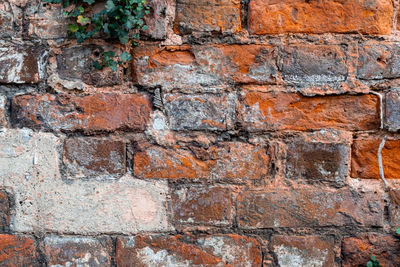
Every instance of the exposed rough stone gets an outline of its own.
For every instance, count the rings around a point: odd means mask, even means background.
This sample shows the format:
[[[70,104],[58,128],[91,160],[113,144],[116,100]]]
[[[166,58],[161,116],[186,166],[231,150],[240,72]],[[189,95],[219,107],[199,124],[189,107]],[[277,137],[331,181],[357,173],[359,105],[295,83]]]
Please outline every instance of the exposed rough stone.
[[[220,45],[188,46],[180,46],[154,47],[144,46],[136,48],[133,53],[134,58],[133,71],[134,78],[140,85],[153,87],[157,86],[161,86],[166,90],[170,91],[174,89],[179,89],[185,92],[218,92],[224,89],[224,83],[230,83],[234,82],[243,83],[269,83],[274,82],[277,74],[277,51],[271,45]]]
[[[193,179],[197,178],[244,179],[261,179],[267,176],[269,169],[270,157],[267,151],[264,147],[235,142],[227,142],[205,149],[196,149],[194,146],[191,151],[185,150],[178,147],[170,150],[155,146],[151,146],[142,151],[135,154],[134,159],[134,170],[135,176],[142,178],[168,178],[172,179],[179,178],[189,178]]]
[[[301,0],[297,1],[289,0],[278,1],[272,0],[251,0],[249,6],[249,28],[252,33],[257,34],[302,33],[352,33],[356,32],[364,34],[390,34],[392,27],[392,21],[394,9],[392,1],[388,0],[379,0],[375,1],[361,0],[337,1],[333,0],[319,1],[313,1]]]
[[[4,234],[0,234],[0,266],[40,266],[37,257],[35,242],[33,238],[26,236],[21,236]]]
[[[210,95],[192,95],[170,94],[165,95],[165,108],[169,121],[170,130],[228,130],[233,128],[235,101],[235,95],[224,95],[220,96]]]
[[[272,236],[271,241],[272,250],[276,256],[280,267],[294,267],[311,266],[316,267],[335,266],[334,260],[335,256],[334,245],[334,240],[331,238],[316,236]]]
[[[75,46],[62,48],[61,53],[56,55],[57,71],[60,78],[71,81],[81,81],[86,84],[98,87],[113,86],[121,83],[121,77],[119,77],[118,72],[114,72],[110,71],[106,72],[97,71],[93,66],[93,60],[99,60],[105,49],[100,46],[94,45],[87,45],[83,46]]]
[[[178,29],[180,33],[186,34],[197,31],[204,32],[219,32],[226,33],[224,32],[234,33],[241,30],[240,1],[238,0],[177,0],[177,5],[175,27]]]
[[[14,121],[21,125],[36,128],[66,131],[83,131],[87,133],[105,131],[125,130],[144,131],[150,116],[151,108],[150,100],[148,96],[143,94],[105,94],[97,93],[97,94],[85,96],[63,95],[22,95],[14,97],[12,105],[14,112]]]
[[[28,35],[45,39],[67,38],[68,24],[70,22],[65,14],[61,4],[47,4],[47,6],[44,6],[42,1],[35,0],[31,0],[28,4],[25,9],[25,20],[29,23],[28,30]]]
[[[3,0],[1,4],[0,2],[0,38],[8,38],[13,37],[18,34],[14,26],[15,20],[15,18],[12,10],[12,6],[7,2]]]
[[[121,141],[117,141],[95,138],[70,138],[65,140],[64,145],[63,162],[67,169],[68,178],[89,178],[94,177],[98,178],[102,177],[107,178],[114,178],[125,174],[126,170],[126,152],[125,143]]]
[[[56,236],[46,236],[42,245],[47,264],[50,266],[92,266],[94,267],[111,266],[112,242],[110,238],[102,237],[98,238],[69,236],[64,236],[60,237]]]
[[[284,80],[290,83],[301,84],[299,85],[306,84],[318,85],[328,83],[337,83],[345,81],[348,75],[348,68],[346,64],[346,56],[342,47],[330,45],[294,45],[285,47],[282,55],[281,66]]]
[[[0,168],[1,185],[12,188],[15,193],[15,214],[12,218],[11,230],[21,232],[50,232],[85,234],[110,233],[135,233],[139,231],[167,231],[171,229],[167,220],[166,204],[167,184],[161,181],[156,182],[136,180],[129,176],[124,176],[116,181],[104,182],[100,181],[76,180],[70,183],[65,183],[61,178],[58,170],[59,164],[58,159],[59,141],[53,135],[44,133],[34,133],[28,130],[7,130],[0,133],[0,165],[7,168]]]
[[[45,76],[45,69],[48,52],[45,47],[39,44],[32,44],[25,42],[24,44],[20,44],[8,42],[0,42],[0,83],[15,83],[19,84],[24,83],[35,83],[43,80]]]
[[[351,176],[357,178],[365,178],[380,179],[378,158],[377,154],[379,146],[383,140],[379,139],[369,139],[367,140],[354,140],[352,148],[351,173]],[[400,178],[400,140],[387,140],[382,150],[382,161],[385,178]]]
[[[400,48],[399,44],[395,43],[385,43],[369,42],[360,46],[359,51],[359,61],[357,71],[357,78],[361,79],[370,80],[380,79],[395,78],[400,78]]]
[[[10,223],[10,207],[12,204],[10,201],[9,194],[4,190],[0,190],[0,231],[3,232],[7,230],[8,230]]]
[[[0,96],[0,127],[2,127],[6,125],[7,124],[6,117],[6,97],[4,96]]]
[[[287,147],[287,154],[286,169],[285,173],[288,178],[296,180],[299,179],[304,179],[310,183],[327,183],[336,186],[343,186],[345,182],[348,173],[349,147],[343,144],[329,144],[314,142],[316,143],[291,142]]]
[[[122,237],[117,239],[116,258],[116,262],[118,266],[126,267],[130,266],[147,267],[178,266],[186,267],[193,266],[259,266],[261,263],[261,253],[260,246],[257,240],[249,237],[232,234],[233,235],[205,235],[193,236],[187,235],[183,236],[179,235],[175,236],[147,236],[141,235],[133,237]]]
[[[233,205],[231,191],[227,188],[216,186],[196,186],[193,185],[189,186],[182,186],[173,190],[172,195],[172,202],[173,218],[176,222],[181,223],[206,224],[221,224],[226,225],[231,223],[233,212]]]
[[[369,130],[378,129],[380,124],[379,109],[379,101],[377,96],[373,95],[356,95],[326,96],[306,97],[296,93],[272,92],[257,92],[245,91],[241,95],[237,111],[239,123],[247,130],[252,131],[296,130],[316,130],[326,128],[331,128],[351,130]]]
[[[392,90],[386,93],[385,105],[386,103],[385,110],[385,127],[392,131],[396,131],[400,130],[400,90]]]
[[[400,256],[398,252],[399,245],[399,240],[390,235],[369,233],[370,234],[363,234],[358,237],[348,237],[343,239],[342,245],[343,267],[364,266],[366,265],[370,258],[370,255],[374,255],[382,266],[388,267],[392,267],[399,266],[400,262]]]
[[[171,4],[169,0],[151,0],[147,3],[150,8],[150,14],[144,17],[145,24],[149,27],[144,31],[144,35],[148,36],[154,39],[161,40],[165,39],[167,34],[167,30],[168,22],[166,16],[167,8],[168,4]]]
[[[364,226],[382,226],[383,222],[384,205],[381,194],[370,192],[359,195],[347,189],[339,190],[330,190],[325,188],[305,187],[300,187],[293,189],[271,189],[263,191],[252,191],[242,192],[238,198],[238,206],[237,217],[238,223],[241,228],[265,228],[288,227],[311,227],[334,226],[361,225]]]

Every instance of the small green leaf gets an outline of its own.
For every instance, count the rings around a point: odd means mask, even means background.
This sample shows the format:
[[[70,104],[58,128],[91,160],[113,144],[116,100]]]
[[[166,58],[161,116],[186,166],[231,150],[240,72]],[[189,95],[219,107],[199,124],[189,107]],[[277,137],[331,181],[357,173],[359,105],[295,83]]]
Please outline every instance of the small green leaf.
[[[88,3],[90,5],[96,2],[94,1],[96,0],[83,0],[83,2]]]
[[[94,68],[98,69],[99,70],[103,69],[102,65],[97,61],[94,61],[93,64]]]
[[[71,33],[74,33],[79,30],[79,26],[74,24],[70,24],[69,23],[68,28]]]
[[[90,23],[90,18],[83,17],[82,15],[79,15],[77,19],[77,23],[81,24],[82,25],[86,25]]]
[[[84,9],[81,5],[80,7],[79,5],[78,10],[80,13],[84,13],[85,10]]]
[[[371,261],[377,261],[376,257],[372,255],[370,257]]]
[[[132,60],[132,57],[128,52],[124,51],[121,55],[120,57],[123,62],[129,61]]]
[[[396,231],[395,231],[397,235],[400,235],[400,227],[396,228]]]
[[[366,265],[366,267],[373,267],[374,266],[373,262],[369,261],[368,261]]]
[[[114,2],[112,0],[108,0],[106,3],[105,7],[108,12],[113,11],[111,10],[115,8]]]

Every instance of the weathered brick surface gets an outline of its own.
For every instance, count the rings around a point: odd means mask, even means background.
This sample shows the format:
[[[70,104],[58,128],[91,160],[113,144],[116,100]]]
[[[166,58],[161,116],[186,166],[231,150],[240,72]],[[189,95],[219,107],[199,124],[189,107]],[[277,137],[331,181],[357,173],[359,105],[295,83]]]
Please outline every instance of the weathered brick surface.
[[[150,9],[150,14],[144,18],[145,23],[148,27],[144,32],[145,35],[150,37],[154,39],[162,40],[166,38],[167,33],[168,23],[166,16],[167,9],[171,2],[170,0],[151,0],[147,2]]]
[[[33,238],[26,236],[21,236],[4,234],[0,234],[0,266],[40,266],[38,260],[38,256],[36,250],[35,240]]]
[[[238,207],[237,216],[239,227],[246,228],[304,227],[339,226],[353,225],[374,226],[382,226],[383,220],[383,201],[381,195],[368,192],[358,196],[347,189],[339,190],[331,190],[323,188],[306,188],[300,187],[295,190],[291,189],[273,189],[260,192],[254,191],[242,192],[238,198]]]
[[[134,175],[141,178],[168,178],[172,179],[181,178],[188,178],[192,179],[199,178],[209,178],[232,179],[236,178],[247,179],[260,179],[265,178],[268,174],[269,169],[270,157],[265,147],[233,142],[227,142],[207,149],[189,150],[185,150],[178,147],[171,149],[166,149],[155,146],[146,147],[144,151],[136,153],[134,157]]]
[[[35,83],[41,81],[45,78],[45,72],[46,60],[48,52],[45,47],[39,44],[29,44],[31,43],[20,44],[8,42],[0,42],[0,83],[15,83],[19,84],[26,83]]]
[[[7,122],[6,119],[6,98],[4,96],[0,96],[0,127],[5,126]]]
[[[385,115],[385,126],[390,130],[395,131],[400,130],[400,90],[392,90],[388,92],[387,92],[385,98],[386,96]]]
[[[55,236],[46,236],[42,245],[47,264],[50,266],[92,266],[96,267],[105,266],[111,266],[112,242],[110,238],[104,238],[100,237],[96,238],[86,237],[72,237],[65,236],[61,237]]]
[[[167,265],[174,266],[259,266],[261,263],[261,254],[260,245],[256,239],[249,237],[233,234],[229,235],[204,235],[192,236],[188,235],[166,236],[165,235],[151,236],[140,235],[133,237],[122,237],[117,239],[116,256],[116,262],[118,266],[136,266],[140,267],[149,266],[159,267]]]
[[[278,264],[282,267],[305,266],[321,266],[319,267],[328,266],[335,266],[335,259],[334,240],[328,237],[312,236],[294,236],[274,235],[271,239],[271,245],[273,253],[276,255]]]
[[[269,45],[216,45],[192,46],[184,45],[186,46],[148,47],[136,48],[133,53],[134,58],[133,71],[134,77],[139,84],[146,86],[161,86],[166,89],[179,89],[190,92],[198,91],[202,92],[213,91],[221,91],[225,82],[250,83],[250,82],[261,83],[270,83],[275,81],[278,72],[277,63],[277,49]]]
[[[123,175],[126,171],[126,146],[124,142],[95,138],[70,138],[65,140],[64,145],[63,163],[66,165],[68,176],[75,178],[102,177],[111,177]]]
[[[328,32],[337,33],[348,33],[377,34],[391,34],[392,22],[394,9],[392,1],[386,0],[379,0],[371,2],[366,0],[360,0],[338,1],[331,0],[323,1],[311,1],[301,0],[297,1],[287,0],[282,1],[264,0],[251,0],[249,6],[249,28],[252,33],[257,34],[299,33],[324,33]]]
[[[61,49],[61,53],[56,55],[57,71],[58,74],[61,79],[72,81],[81,81],[86,84],[98,87],[114,86],[121,83],[121,79],[117,72],[105,72],[97,71],[93,66],[93,60],[97,60],[101,61],[100,56],[104,53],[106,48],[96,45],[87,45],[85,46],[75,46],[63,48]]]
[[[380,179],[378,157],[377,155],[379,147],[383,139],[377,139],[359,140],[355,140],[352,147],[351,176],[357,178]],[[400,178],[400,140],[387,140],[382,150],[382,159],[384,174],[386,178]]]
[[[127,130],[144,131],[150,115],[151,109],[150,101],[148,96],[141,94],[98,94],[79,97],[72,95],[22,95],[14,97],[12,105],[16,122],[21,125],[36,128],[41,128],[54,130],[69,131],[99,132],[104,131]]]
[[[347,237],[343,239],[342,245],[343,267],[358,266],[363,266],[370,260],[370,255],[374,255],[378,260],[382,266],[392,267],[400,265],[399,246],[399,240],[391,235],[383,234],[366,233],[361,235],[357,237]]]
[[[326,183],[337,186],[343,186],[348,173],[349,148],[345,144],[323,143],[313,142],[315,143],[298,142],[291,142],[287,147],[287,159],[285,172],[288,178],[296,180],[297,179],[303,179],[310,183]]]
[[[379,115],[379,100],[377,96],[373,95],[360,95],[324,96],[306,97],[296,93],[274,92],[258,92],[244,91],[241,95],[238,107],[238,120],[242,127],[250,131],[296,130],[316,130],[326,128],[334,128],[350,130],[371,130],[378,129],[380,120]]]
[[[165,95],[165,108],[169,121],[170,129],[175,130],[228,130],[233,128],[235,101],[235,95],[224,95],[220,96],[210,95],[192,95],[170,94]]]
[[[185,34],[198,31],[211,32],[232,32],[234,33],[240,31],[241,27],[241,20],[240,1],[238,0],[179,0],[177,1],[176,20],[176,27],[181,33]]]
[[[312,84],[317,85],[321,84],[345,81],[348,75],[348,67],[346,63],[346,56],[342,47],[330,45],[292,45],[284,48],[281,61],[281,66],[284,80],[291,83],[300,84]]]
[[[0,190],[0,231],[4,232],[2,231],[8,230],[10,223],[10,206],[14,203],[10,203],[10,198],[8,193],[4,190]]]
[[[216,186],[183,186],[175,189],[172,193],[172,200],[173,218],[176,222],[181,223],[206,224],[230,224],[233,217],[233,208],[232,193],[230,189],[228,188]]]
[[[25,19],[28,26],[28,35],[32,37],[37,37],[46,39],[67,38],[68,24],[71,22],[63,14],[64,12],[60,4],[49,4],[45,7],[42,1],[34,0],[28,2],[28,4],[25,8]]]
[[[400,68],[398,67],[400,63],[399,51],[400,51],[399,45],[396,43],[387,43],[367,42],[359,47],[360,52],[359,56],[357,72],[358,79],[371,80],[393,78],[400,78]]]
[[[7,38],[14,37],[16,34],[16,30],[14,26],[15,19],[12,12],[12,6],[7,2],[3,1],[0,5],[0,38]]]

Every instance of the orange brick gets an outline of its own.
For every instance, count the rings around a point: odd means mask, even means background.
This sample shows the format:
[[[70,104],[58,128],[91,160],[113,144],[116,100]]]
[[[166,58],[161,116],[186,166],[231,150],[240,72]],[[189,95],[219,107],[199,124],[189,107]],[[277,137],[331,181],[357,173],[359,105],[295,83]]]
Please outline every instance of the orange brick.
[[[26,236],[20,236],[4,234],[0,234],[0,266],[12,266],[10,267],[18,266],[40,266],[37,259],[37,255],[35,243],[34,239]]]
[[[144,151],[136,153],[134,157],[134,170],[135,176],[142,178],[168,178],[172,179],[181,178],[188,178],[192,179],[201,178],[224,178],[233,179],[237,178],[250,179],[259,179],[264,177],[268,174],[270,157],[264,147],[250,145],[248,144],[230,142],[211,147],[205,151],[201,151],[198,155],[194,155],[192,151],[182,149],[178,147],[170,150],[155,146],[151,146]]]
[[[241,30],[240,5],[240,0],[177,0],[176,23],[176,27],[178,31],[185,34],[198,31],[203,32],[237,32]]]
[[[238,117],[239,121],[244,128],[251,131],[290,130],[314,130],[326,128],[336,128],[350,130],[370,130],[379,128],[379,104],[378,97],[374,95],[363,95],[353,96],[349,95],[335,96],[326,96],[306,97],[296,93],[272,92],[244,92],[238,108]]]
[[[378,0],[374,1],[364,0],[349,0],[345,1],[327,0],[318,0],[314,1],[302,0],[284,0],[280,1],[272,0],[251,0],[249,6],[249,21],[248,25],[251,33],[258,34],[301,33],[347,33],[378,34],[383,35],[390,34],[392,29],[393,15],[394,9],[392,0]]]
[[[151,108],[150,100],[148,96],[140,94],[99,94],[84,96],[62,95],[22,95],[14,97],[12,105],[16,121],[24,126],[36,128],[46,128],[54,130],[69,131],[80,130],[86,132],[123,130],[145,130],[148,121],[150,116]]]
[[[351,173],[351,176],[357,178],[367,178],[380,179],[378,158],[377,154],[379,146],[382,140],[380,139],[374,139],[372,140],[354,140],[352,148]],[[383,170],[386,178],[400,178],[400,140],[387,140],[382,151]]]

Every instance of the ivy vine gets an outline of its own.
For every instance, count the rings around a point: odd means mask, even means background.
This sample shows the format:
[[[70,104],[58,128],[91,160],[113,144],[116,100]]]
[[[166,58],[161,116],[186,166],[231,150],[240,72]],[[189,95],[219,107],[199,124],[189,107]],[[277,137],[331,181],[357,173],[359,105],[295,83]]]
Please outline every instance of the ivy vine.
[[[146,4],[146,0],[107,0],[102,10],[97,13],[90,13],[94,10],[92,8],[95,3],[104,2],[104,0],[42,0],[45,4],[62,4],[65,15],[73,19],[73,23],[68,25],[68,35],[76,39],[78,44],[104,33],[108,38],[117,39],[121,45],[129,46],[129,41],[131,46],[136,46],[137,42],[140,38],[140,30],[145,30],[147,27],[144,22],[145,15],[149,14],[149,8]],[[94,61],[93,66],[97,69],[102,69],[109,66],[115,72],[118,66],[133,59],[128,51],[124,51],[118,58],[113,51],[107,51],[103,53],[100,61]]]

